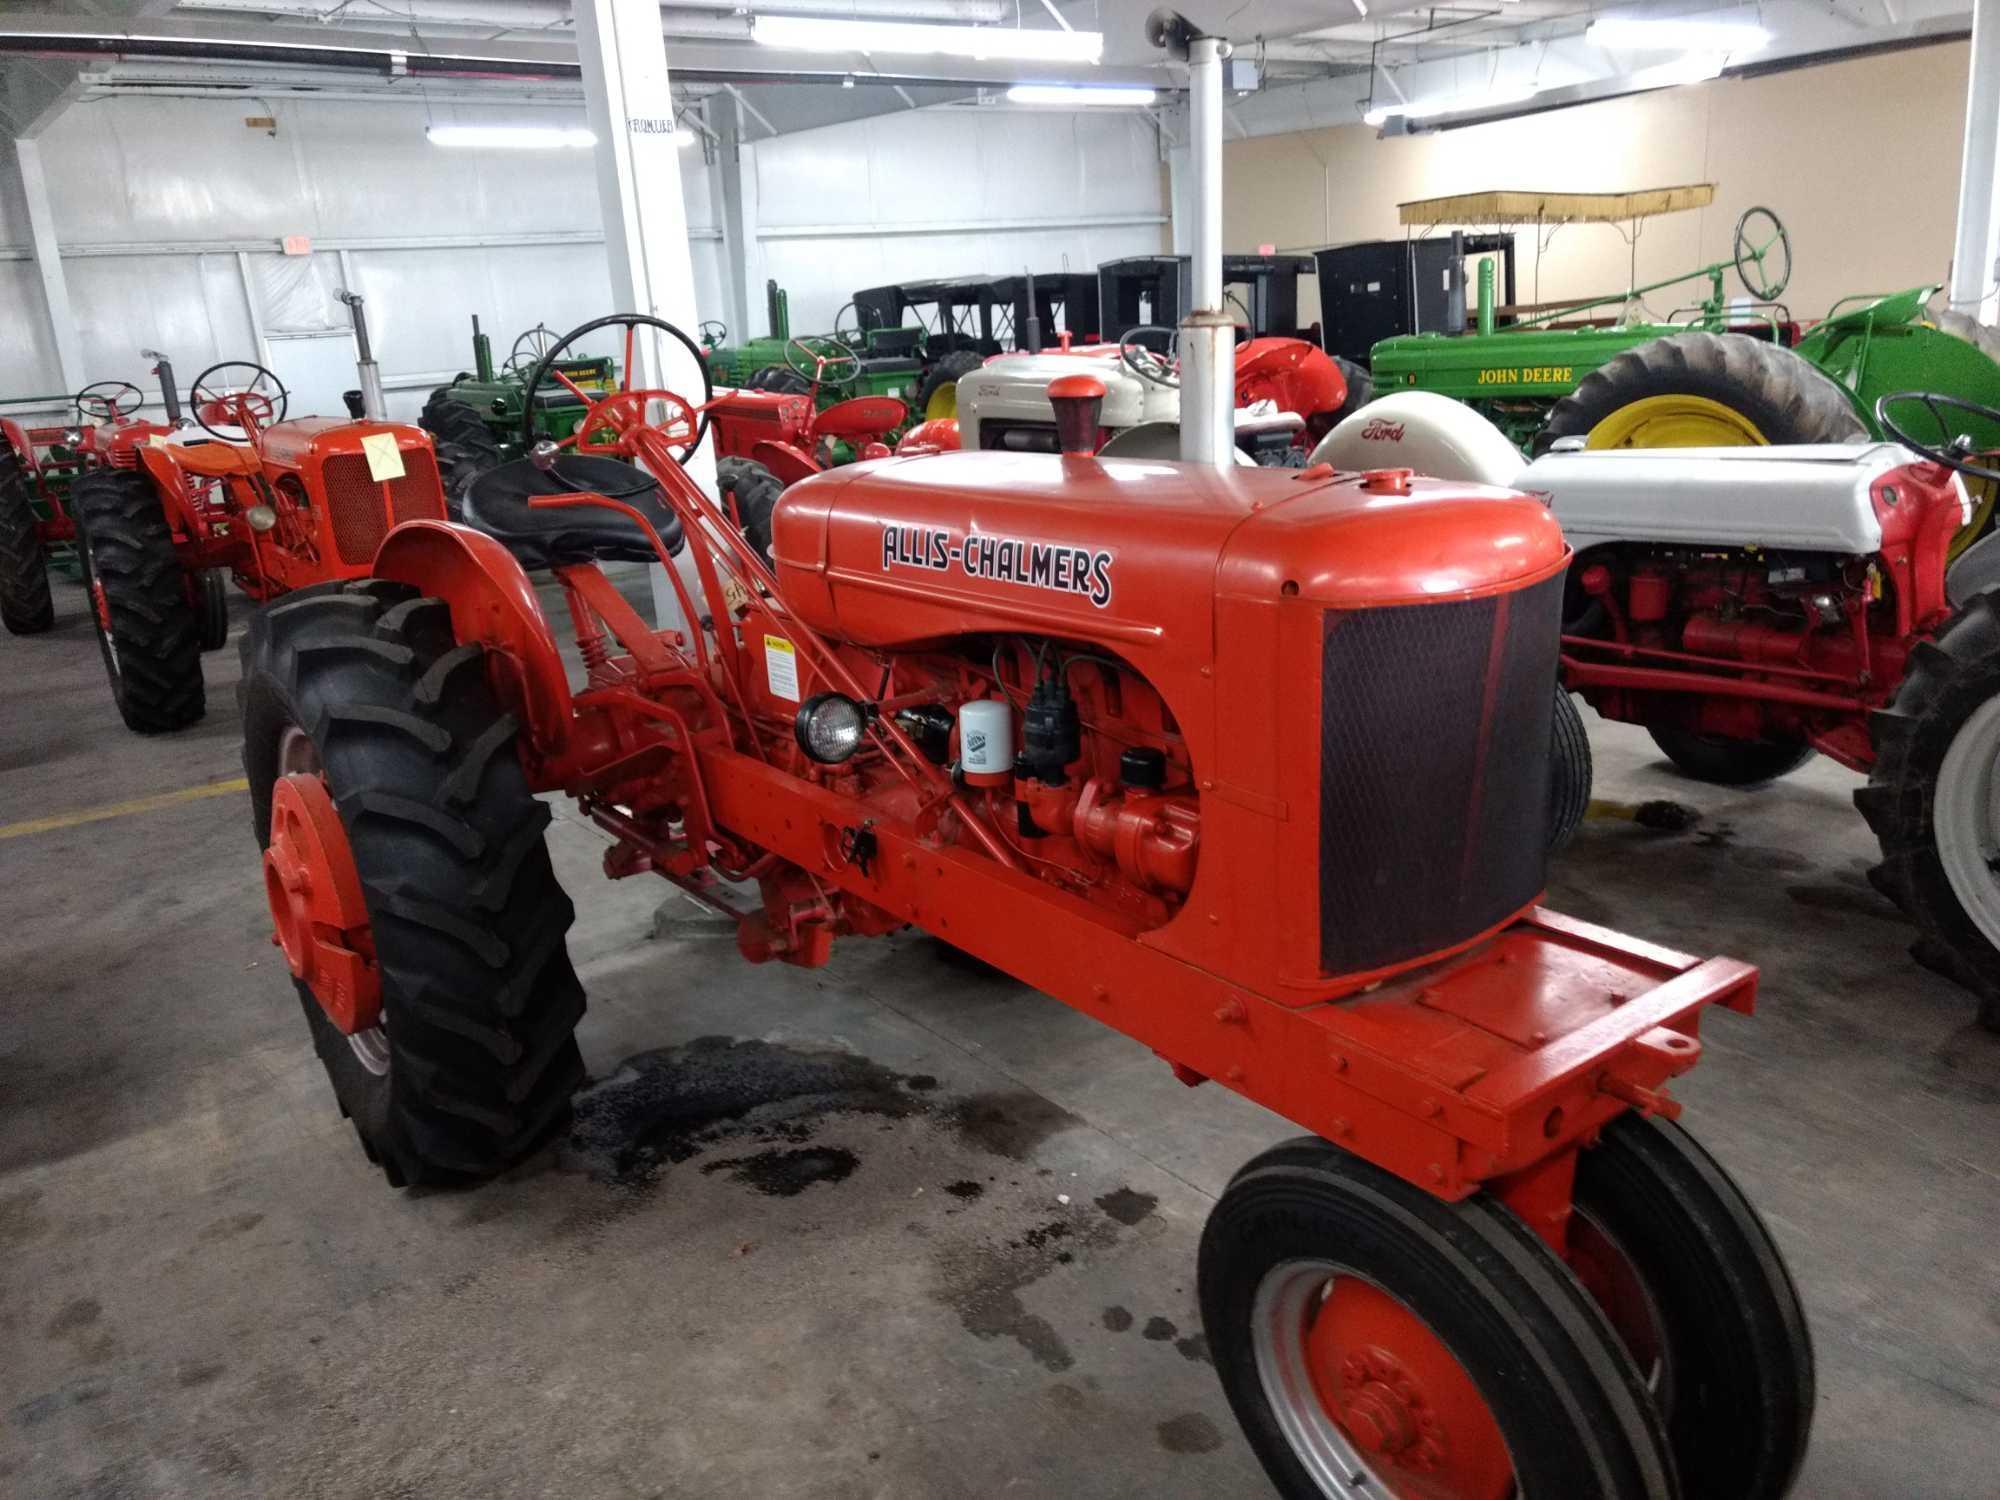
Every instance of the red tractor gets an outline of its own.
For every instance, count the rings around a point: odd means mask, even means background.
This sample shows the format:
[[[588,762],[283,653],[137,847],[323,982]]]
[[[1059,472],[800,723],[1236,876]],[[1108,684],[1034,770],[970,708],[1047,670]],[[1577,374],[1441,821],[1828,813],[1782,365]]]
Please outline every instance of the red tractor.
[[[899,398],[883,395],[861,395],[819,408],[821,386],[850,386],[862,368],[859,356],[837,340],[792,338],[784,351],[787,367],[805,381],[805,390],[738,389],[712,395],[702,408],[714,430],[717,479],[725,503],[733,503],[753,544],[768,554],[772,505],[784,487],[839,463],[889,456],[888,438],[908,421],[908,408]]]
[[[392,1184],[467,1183],[506,1170],[560,1131],[583,1068],[573,1036],[585,999],[564,947],[572,912],[543,843],[554,791],[609,834],[608,876],[657,875],[736,917],[745,958],[823,965],[837,940],[917,926],[1152,1047],[1188,1085],[1214,1079],[1310,1132],[1253,1160],[1222,1195],[1201,1239],[1198,1297],[1219,1376],[1256,1452],[1285,1496],[1769,1500],[1790,1486],[1814,1410],[1811,1343],[1778,1250],[1739,1189],[1677,1125],[1667,1083],[1697,1062],[1707,1007],[1751,1008],[1753,968],[1669,951],[1542,908],[1551,695],[1568,548],[1535,501],[1393,472],[1208,468],[1069,453],[898,457],[801,480],[776,503],[771,565],[681,471],[703,414],[668,390],[600,393],[573,441],[475,480],[468,504],[485,529],[413,520],[387,535],[369,577],[310,591],[256,617],[242,642],[245,757],[274,928],[338,1103]],[[660,562],[698,629],[685,636],[646,625],[598,566],[624,559]],[[561,586],[582,667],[574,682],[537,599],[534,574]],[[1065,429],[1095,430],[1089,397]],[[692,547],[696,586],[671,560]]]
[[[140,352],[158,362],[152,373],[159,377],[168,420],[164,425],[136,417],[145,397],[139,387],[127,381],[102,381],[86,386],[73,397],[76,425],[26,428],[12,419],[0,419],[0,623],[13,635],[39,634],[52,628],[55,619],[47,572],[52,549],[73,549],[77,535],[69,491],[77,478],[91,469],[134,466],[137,446],[154,436],[170,433],[180,424],[180,411],[170,362],[164,356],[149,350]]]
[[[315,582],[365,576],[380,540],[399,522],[446,515],[431,439],[418,428],[381,422],[309,418],[285,421],[289,397],[274,373],[248,362],[222,362],[198,375],[188,399],[205,438],[161,431],[117,450],[122,457],[75,479],[70,495],[94,617],[114,698],[127,727],[145,734],[182,728],[206,711],[200,653],[222,646],[229,630],[222,571],[259,604]]]

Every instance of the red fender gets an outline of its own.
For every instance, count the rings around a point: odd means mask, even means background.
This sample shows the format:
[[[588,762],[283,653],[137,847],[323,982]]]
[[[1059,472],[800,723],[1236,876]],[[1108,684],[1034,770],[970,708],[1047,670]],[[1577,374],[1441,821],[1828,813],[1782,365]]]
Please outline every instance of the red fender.
[[[958,419],[954,418],[939,418],[921,422],[912,427],[896,445],[896,454],[925,454],[943,451],[957,451],[961,445]]]
[[[1344,376],[1333,359],[1316,346],[1295,338],[1267,337],[1247,341],[1236,352],[1234,372],[1237,406],[1244,406],[1258,400],[1272,399],[1280,408],[1304,418],[1317,437],[1331,424],[1327,420],[1345,404],[1348,393]],[[1314,417],[1322,418],[1318,428],[1313,427]]]
[[[0,435],[11,449],[21,466],[31,478],[39,477],[40,467],[34,448],[25,431],[16,420],[0,418]]]
[[[868,395],[843,400],[818,413],[813,422],[810,435],[815,438],[830,437],[855,443],[880,438],[900,427],[908,420],[909,408],[900,400],[890,396]]]
[[[409,584],[448,603],[456,637],[462,643],[477,642],[506,661],[518,689],[519,706],[530,741],[543,758],[553,757],[567,746],[573,719],[573,705],[566,673],[555,640],[524,569],[509,551],[493,538],[465,526],[437,520],[411,520],[393,528],[379,547],[373,563],[373,576]]]
[[[820,473],[823,467],[807,453],[791,443],[772,440],[756,442],[749,456],[772,473],[787,487],[810,475]]]

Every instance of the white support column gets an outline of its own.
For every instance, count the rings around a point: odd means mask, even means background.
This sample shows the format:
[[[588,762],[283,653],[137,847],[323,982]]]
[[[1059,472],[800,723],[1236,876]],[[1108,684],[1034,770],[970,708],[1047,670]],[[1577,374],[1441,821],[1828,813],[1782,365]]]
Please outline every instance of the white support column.
[[[42,285],[45,307],[55,346],[60,377],[66,390],[77,391],[87,383],[79,336],[68,293],[38,142],[30,139],[16,139],[14,145],[32,242],[32,251]]]
[[[1996,177],[2000,169],[2000,29],[2000,0],[1974,0],[1968,91],[1958,211],[1949,292],[1951,307],[1988,325],[1996,323],[1996,262],[2000,262],[2000,197],[1996,197]]]
[[[1190,114],[1191,242],[1191,307],[1181,325],[1181,458],[1187,462],[1226,468],[1234,463],[1233,373],[1235,325],[1223,308],[1222,255],[1222,144],[1223,114],[1222,65],[1231,50],[1227,42],[1210,36],[1191,39],[1188,52]]]
[[[722,92],[711,97],[710,108],[716,131],[714,176],[717,217],[722,233],[724,288],[728,304],[725,319],[734,342],[755,336],[750,320],[750,264],[753,245],[748,230],[743,182],[744,148],[740,106],[734,96]]]
[[[615,309],[657,316],[694,336],[699,321],[669,78],[658,0],[576,0],[573,12],[589,122],[598,140],[595,156]],[[648,388],[666,388],[698,400],[702,387],[701,371],[675,341],[642,333],[634,355],[640,371],[627,377]],[[657,572],[653,580],[656,620],[663,626],[686,628],[666,578]],[[690,459],[686,469],[696,482],[714,491],[713,443],[709,441]]]

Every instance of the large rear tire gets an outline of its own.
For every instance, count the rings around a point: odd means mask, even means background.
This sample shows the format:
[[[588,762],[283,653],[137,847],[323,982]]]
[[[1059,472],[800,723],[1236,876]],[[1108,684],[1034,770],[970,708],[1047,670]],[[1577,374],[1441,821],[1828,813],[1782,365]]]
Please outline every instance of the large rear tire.
[[[716,466],[718,491],[726,505],[733,498],[744,536],[767,563],[771,562],[773,512],[784,485],[764,464],[745,458],[729,457],[718,460]]]
[[[114,700],[127,727],[139,733],[169,732],[199,721],[206,711],[201,662],[202,621],[192,593],[192,580],[182,567],[159,496],[144,472],[105,470],[77,477],[70,494],[93,616]]]
[[[945,355],[933,363],[921,378],[909,407],[912,420],[920,422],[957,416],[956,384],[961,377],[977,371],[984,363],[983,357],[972,351],[959,351]]]
[[[455,642],[448,605],[401,584],[364,580],[300,590],[259,613],[242,639],[244,758],[259,846],[271,846],[274,791],[281,775],[317,775],[333,800],[359,882],[380,981],[382,1023],[351,1036],[340,1031],[306,982],[293,980],[341,1108],[392,1185],[463,1183],[491,1177],[524,1159],[562,1128],[583,1070],[573,1033],[585,1001],[565,946],[574,911],[554,874],[542,835],[551,813],[529,790],[516,750],[516,720],[494,700],[480,646]]]
[[[1567,1258],[1635,1357],[1666,1419],[1669,1439],[1686,1496],[1714,1500],[1779,1500],[1788,1491],[1804,1458],[1814,1411],[1815,1360],[1802,1305],[1776,1244],[1740,1188],[1688,1134],[1672,1124],[1627,1114],[1612,1122],[1578,1160]]]
[[[1267,1151],[1239,1172],[1214,1208],[1201,1240],[1197,1285],[1206,1335],[1231,1406],[1279,1494],[1291,1500],[1518,1494],[1577,1500],[1669,1500],[1679,1494],[1659,1414],[1609,1322],[1551,1250],[1498,1202],[1482,1196],[1449,1205],[1320,1140],[1305,1137]]]
[[[1583,436],[1590,448],[1706,446],[1848,442],[1868,434],[1840,385],[1794,352],[1748,335],[1694,331],[1651,340],[1622,352],[1591,373],[1555,405],[1531,446],[1538,455],[1563,436]]]
[[[503,461],[503,450],[489,427],[467,403],[452,398],[450,386],[433,389],[417,424],[434,437],[440,478],[449,515],[454,521],[462,518],[464,493],[474,478]]]
[[[11,635],[42,634],[53,627],[55,615],[48,577],[48,563],[33,507],[33,493],[25,470],[6,439],[0,437],[0,622]]]
[[[1761,784],[1792,772],[1813,758],[1814,750],[1801,742],[1737,740],[1664,726],[1648,726],[1648,733],[1671,762],[1687,776],[1718,785],[1745,786]]]
[[[1871,881],[1915,922],[1922,936],[1912,952],[1920,961],[1971,989],[1981,998],[1982,1024],[2000,1031],[2000,801],[2000,619],[2000,594],[1977,593],[1932,639],[1918,644],[1892,706],[1871,716],[1870,727],[1876,758],[1867,787],[1855,792],[1856,804],[1877,837],[1883,858],[1870,874]]]

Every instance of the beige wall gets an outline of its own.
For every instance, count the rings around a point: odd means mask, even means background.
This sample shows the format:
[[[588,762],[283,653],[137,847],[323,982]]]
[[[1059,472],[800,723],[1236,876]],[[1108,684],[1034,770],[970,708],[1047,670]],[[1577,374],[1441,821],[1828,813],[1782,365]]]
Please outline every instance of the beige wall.
[[[1744,208],[1761,203],[1775,210],[1790,230],[1795,270],[1785,300],[1800,319],[1820,316],[1836,297],[1945,280],[1954,230],[1968,47],[1951,43],[1751,79],[1722,80],[1430,135],[1384,140],[1360,125],[1229,142],[1225,148],[1225,249],[1246,253],[1267,242],[1287,251],[1399,235],[1398,201],[1491,189],[1611,191],[1711,181],[1719,188],[1712,208],[1647,221],[1636,248],[1640,283],[1729,256],[1733,225]],[[1628,249],[1617,229],[1586,224],[1557,232],[1539,266],[1541,299],[1616,293],[1627,285]],[[1518,239],[1520,300],[1536,300],[1532,225]],[[1701,292],[1695,286],[1658,293],[1647,302],[1662,317]]]

